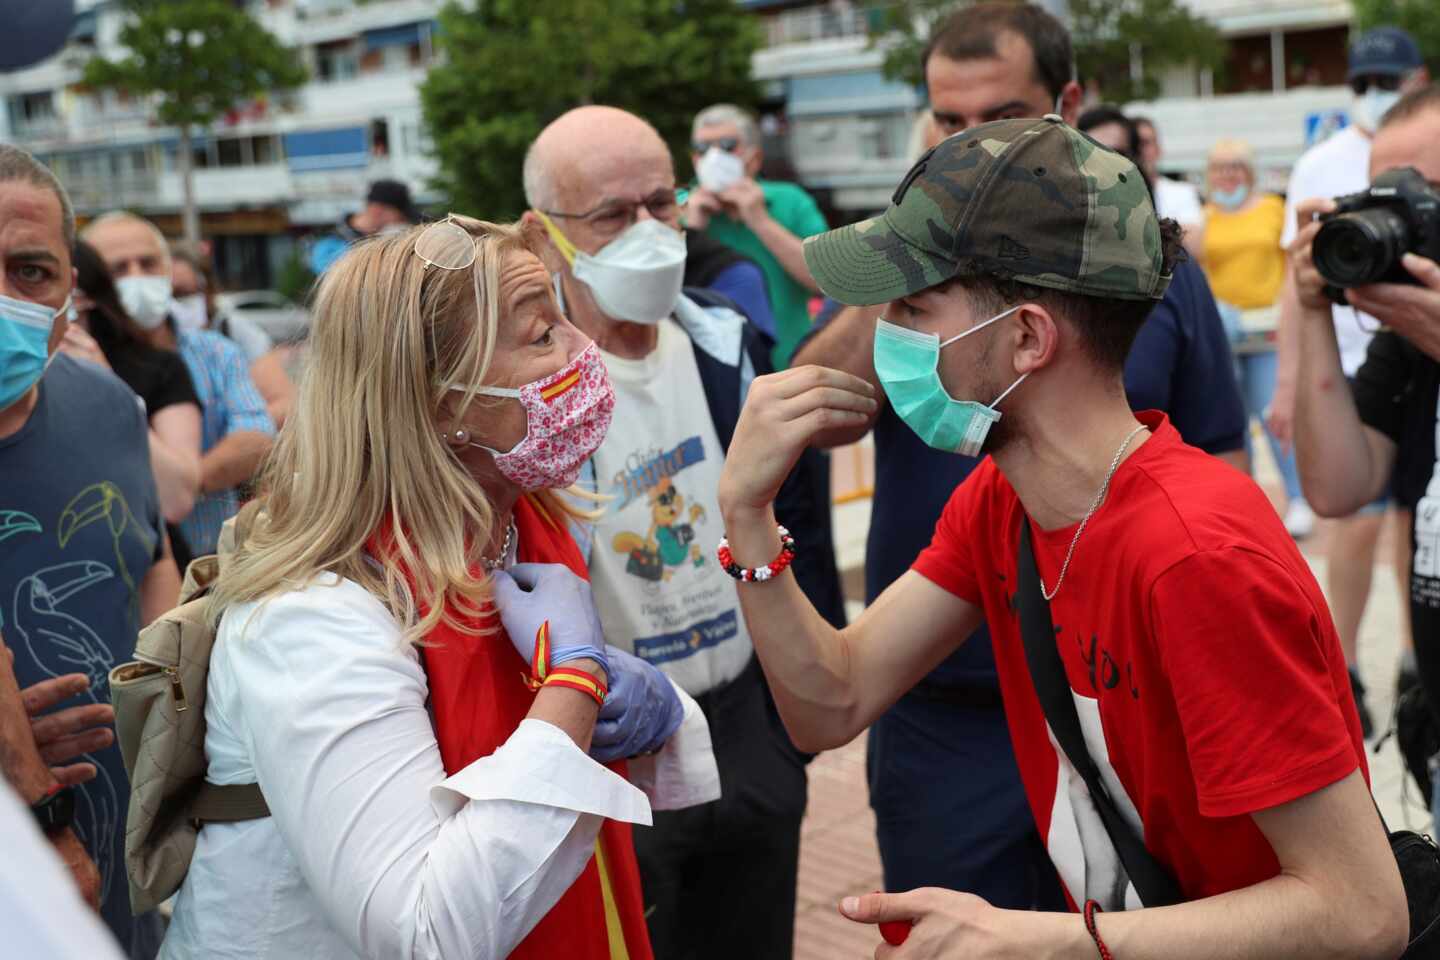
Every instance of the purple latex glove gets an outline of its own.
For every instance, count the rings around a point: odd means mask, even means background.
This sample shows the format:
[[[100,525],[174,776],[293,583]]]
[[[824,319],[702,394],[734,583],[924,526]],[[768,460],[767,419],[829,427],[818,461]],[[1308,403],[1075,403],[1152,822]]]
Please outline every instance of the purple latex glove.
[[[507,570],[493,571],[494,603],[512,644],[527,664],[532,663],[537,634],[542,624],[549,620],[551,651],[549,661],[551,667],[582,658],[594,659],[609,674],[602,629],[589,583],[562,564],[518,564]]]
[[[609,695],[599,713],[589,753],[596,761],[604,762],[651,753],[661,748],[680,726],[683,716],[683,707],[675,687],[662,672],[648,662],[609,645],[605,650],[610,666]]]

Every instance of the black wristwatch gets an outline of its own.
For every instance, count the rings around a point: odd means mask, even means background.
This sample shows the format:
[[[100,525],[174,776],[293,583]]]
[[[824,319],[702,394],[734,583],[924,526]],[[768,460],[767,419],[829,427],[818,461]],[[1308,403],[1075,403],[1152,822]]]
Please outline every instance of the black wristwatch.
[[[30,808],[40,828],[48,835],[71,826],[74,820],[75,804],[75,792],[73,787],[62,786],[43,797]]]

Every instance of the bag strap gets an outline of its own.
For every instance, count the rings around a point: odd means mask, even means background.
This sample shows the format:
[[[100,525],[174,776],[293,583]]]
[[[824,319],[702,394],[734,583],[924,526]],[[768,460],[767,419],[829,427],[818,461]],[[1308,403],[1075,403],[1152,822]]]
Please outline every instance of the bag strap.
[[[1146,908],[1180,903],[1184,899],[1173,877],[1151,854],[1119,812],[1086,746],[1066,672],[1055,642],[1056,635],[1048,602],[1044,598],[1033,552],[1028,517],[1022,514],[1017,570],[1018,580],[1017,602],[1024,649],[1033,685],[1054,737],[1085,784],[1129,878]]]
[[[258,784],[216,785],[207,781],[201,785],[190,807],[190,819],[197,822],[234,822],[264,818],[270,816],[270,811]]]

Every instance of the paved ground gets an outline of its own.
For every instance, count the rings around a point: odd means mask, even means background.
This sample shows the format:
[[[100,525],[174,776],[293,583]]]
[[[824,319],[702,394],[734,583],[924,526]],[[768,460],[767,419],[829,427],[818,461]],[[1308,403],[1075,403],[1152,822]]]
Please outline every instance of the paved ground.
[[[847,894],[881,888],[881,872],[865,781],[863,736],[847,746],[821,755],[809,766],[809,805],[802,833],[795,957],[799,960],[834,960],[869,957],[879,939],[873,928],[845,921],[836,911],[837,900]],[[1370,601],[1360,634],[1361,670],[1370,691],[1370,706],[1379,730],[1387,725],[1393,698],[1394,673],[1400,646],[1400,602],[1386,544],[1381,545]],[[1393,741],[1370,758],[1373,790],[1390,824],[1428,830],[1430,817],[1411,786],[1402,800],[1402,767]],[[859,573],[863,570],[864,541],[869,522],[869,500],[861,497],[835,507],[837,549],[853,617],[861,610]],[[869,472],[863,454],[839,451],[835,459],[836,486],[841,493],[863,487]],[[1323,521],[1301,547],[1322,585],[1326,582],[1324,551],[1329,528]],[[1262,486],[1277,502],[1280,498],[1273,467],[1263,460],[1256,468]]]

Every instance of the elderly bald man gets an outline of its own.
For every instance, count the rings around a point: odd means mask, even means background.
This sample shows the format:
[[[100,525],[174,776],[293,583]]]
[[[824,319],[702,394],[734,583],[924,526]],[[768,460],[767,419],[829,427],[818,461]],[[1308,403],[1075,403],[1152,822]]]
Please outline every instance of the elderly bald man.
[[[202,405],[201,474],[200,495],[190,515],[178,527],[191,554],[198,556],[215,552],[221,525],[239,510],[238,488],[251,481],[272,445],[275,429],[264,403],[251,378],[245,356],[231,340],[215,331],[182,327],[169,312],[173,294],[171,255],[163,234],[151,222],[126,212],[111,212],[96,219],[81,233],[107,264],[126,310],[153,347],[178,352],[187,366]]]
[[[561,116],[542,132],[528,151],[524,171],[529,225],[545,237],[543,254],[557,275],[557,289],[570,320],[598,344],[618,396],[613,423],[587,477],[608,499],[588,536],[588,564],[607,640],[657,665],[698,701],[709,720],[724,796],[700,808],[655,815],[655,826],[635,833],[655,954],[662,958],[791,955],[800,822],[806,797],[804,761],[782,730],[752,648],[733,581],[717,560],[719,475],[742,401],[754,376],[768,371],[770,342],[732,307],[681,286],[686,249],[679,222],[672,157],[657,131],[642,119],[611,107],[582,107]],[[777,514],[797,541],[793,566],[802,587],[833,623],[843,622],[843,607],[830,536],[828,492],[819,488],[818,454],[812,454],[789,476]]]

